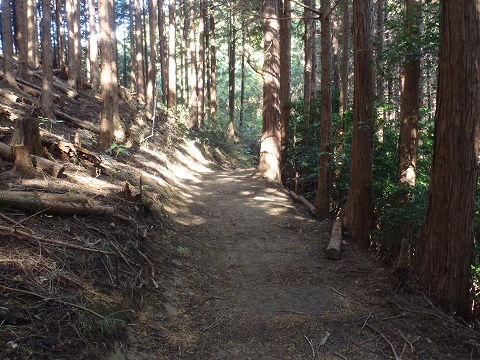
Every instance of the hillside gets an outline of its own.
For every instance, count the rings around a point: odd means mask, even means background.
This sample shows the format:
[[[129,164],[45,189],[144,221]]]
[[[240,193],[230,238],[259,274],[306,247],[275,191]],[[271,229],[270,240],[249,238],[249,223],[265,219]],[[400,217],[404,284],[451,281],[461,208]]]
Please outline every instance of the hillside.
[[[28,192],[39,198],[43,193],[60,194],[66,199],[78,194],[87,197],[84,207],[102,206],[113,210],[103,215],[51,215],[48,209],[18,210],[1,200],[0,291],[0,358],[13,359],[286,359],[389,359],[480,359],[479,335],[455,318],[441,312],[415,287],[413,281],[396,273],[347,241],[340,261],[326,260],[322,254],[328,242],[331,223],[317,221],[282,189],[252,175],[253,169],[236,168],[234,158],[202,140],[202,133],[185,136],[181,125],[160,118],[149,140],[139,142],[151,134],[152,124],[141,107],[126,96],[121,105],[121,112],[130,136],[127,144],[119,144],[106,155],[96,148],[96,132],[75,127],[71,123],[42,119],[41,135],[51,154],[65,170],[60,179],[41,172],[33,179],[21,179],[8,172],[12,166],[10,161],[1,160],[1,192]],[[59,92],[63,112],[90,123],[98,119],[99,105],[97,94],[86,89],[74,99]],[[8,145],[16,118],[34,113],[34,106],[1,98],[3,142]],[[59,142],[72,140],[76,132],[81,139],[81,149],[73,147],[70,154],[58,146]],[[19,97],[34,100],[29,95],[2,82],[0,88]]]

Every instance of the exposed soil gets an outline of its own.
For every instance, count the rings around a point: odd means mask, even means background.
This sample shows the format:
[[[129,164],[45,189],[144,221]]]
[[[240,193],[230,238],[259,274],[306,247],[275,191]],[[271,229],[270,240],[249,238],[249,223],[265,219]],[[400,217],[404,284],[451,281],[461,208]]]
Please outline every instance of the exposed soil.
[[[172,205],[169,210],[173,216],[178,255],[172,262],[175,268],[164,285],[164,295],[167,301],[162,307],[153,306],[145,323],[132,332],[127,343],[118,345],[113,359],[392,359],[480,359],[478,334],[456,319],[441,312],[419,292],[410,293],[414,288],[406,273],[395,273],[368,254],[347,241],[340,261],[325,260],[323,253],[329,241],[330,222],[317,222],[299,205],[293,202],[283,189],[252,176],[253,169],[213,170],[203,167],[191,172],[179,188],[183,200]]]

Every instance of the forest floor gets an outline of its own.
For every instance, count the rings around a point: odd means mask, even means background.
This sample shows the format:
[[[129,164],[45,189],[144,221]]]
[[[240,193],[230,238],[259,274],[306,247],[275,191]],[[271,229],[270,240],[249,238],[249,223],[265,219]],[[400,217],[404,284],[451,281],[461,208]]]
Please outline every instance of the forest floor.
[[[42,119],[41,136],[50,142],[68,141],[75,132],[82,138],[83,148],[96,154],[101,161],[100,168],[80,156],[66,156],[53,147],[48,150],[66,170],[59,179],[40,172],[35,179],[21,179],[10,173],[12,162],[0,159],[0,359],[101,359],[116,360],[181,359],[407,359],[480,359],[480,335],[455,317],[440,311],[412,282],[405,273],[399,273],[346,239],[340,261],[327,260],[323,254],[330,238],[331,222],[319,222],[300,204],[293,201],[284,188],[253,176],[254,169],[240,166],[238,144],[216,148],[201,134],[191,134],[187,139],[181,127],[164,119],[157,121],[153,135],[147,142],[138,140],[149,136],[152,124],[133,101],[123,100],[121,114],[129,122],[130,146],[113,148],[108,154],[100,152],[96,144],[96,135],[89,130],[74,128],[69,123]],[[48,210],[18,209],[3,203],[2,194],[20,191],[38,195],[45,193],[88,196],[88,204],[113,207],[113,214],[88,216],[50,215]],[[61,95],[64,111],[85,121],[99,118],[98,93],[82,90],[75,99]],[[0,138],[8,145],[15,119],[33,113],[30,105],[0,97]],[[1,82],[1,90],[27,98],[28,94]]]

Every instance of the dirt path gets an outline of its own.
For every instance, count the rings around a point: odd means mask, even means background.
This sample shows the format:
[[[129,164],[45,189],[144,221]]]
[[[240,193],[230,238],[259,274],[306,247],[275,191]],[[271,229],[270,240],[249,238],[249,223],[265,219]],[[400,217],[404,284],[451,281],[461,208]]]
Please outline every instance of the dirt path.
[[[478,339],[474,333],[428,304],[421,296],[404,293],[398,285],[398,279],[367,253],[359,250],[353,245],[347,245],[341,261],[324,260],[323,251],[328,244],[330,224],[317,222],[299,205],[294,203],[282,189],[251,176],[252,170],[210,171],[205,169],[186,179],[179,189],[183,194],[184,203],[175,205],[174,217],[179,257],[172,260],[176,268],[169,276],[169,285],[164,285],[165,306],[143,330],[144,334],[135,352],[123,350],[123,359],[348,359],[450,359],[479,358]]]

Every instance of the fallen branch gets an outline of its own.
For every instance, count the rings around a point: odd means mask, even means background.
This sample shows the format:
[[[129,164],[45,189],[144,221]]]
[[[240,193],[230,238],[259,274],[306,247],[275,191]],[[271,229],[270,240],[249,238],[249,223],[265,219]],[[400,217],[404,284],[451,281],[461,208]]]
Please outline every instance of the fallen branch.
[[[62,300],[58,298],[46,297],[42,295],[29,291],[21,289],[8,287],[6,286],[0,285],[0,288],[14,292],[17,292],[37,297],[45,301],[54,301],[64,305],[80,309],[96,316],[103,320],[105,320],[104,316],[94,311],[83,306]]]
[[[342,224],[341,220],[336,220],[333,226],[331,234],[330,242],[325,252],[326,258],[335,260],[339,260],[341,257],[342,234]]]
[[[289,192],[293,199],[300,202],[304,204],[312,214],[316,215],[316,209],[314,205],[312,204],[302,196],[300,195],[298,195],[294,192],[290,190]]]
[[[100,133],[100,128],[92,123],[78,119],[65,113],[58,110],[55,110],[55,114],[59,120],[60,119],[65,120],[69,122],[75,126],[79,128],[88,130],[98,134]]]
[[[57,163],[47,159],[33,155],[30,155],[32,159],[34,166],[41,169],[46,173],[51,176],[59,178],[64,174],[65,168]],[[12,149],[10,146],[4,143],[0,142],[0,157],[6,160],[10,161],[14,160]]]
[[[2,191],[0,194],[0,202],[12,208],[30,212],[35,211],[43,211],[48,214],[57,215],[111,215],[115,212],[113,207],[98,205],[88,203],[88,199],[78,195],[73,195],[71,201],[68,194],[61,195],[55,194],[44,194],[36,192]],[[58,196],[63,197],[61,200]]]
[[[28,105],[34,105],[39,106],[39,105],[38,101],[31,99],[26,98],[15,95],[2,89],[0,89],[0,96],[14,103],[24,103]]]
[[[394,346],[391,341],[388,340],[384,334],[377,329],[372,326],[366,322],[365,325],[376,332],[387,342],[391,349],[394,355],[395,359],[396,360],[402,360],[403,352],[404,354],[405,347],[400,355],[398,355]]]

